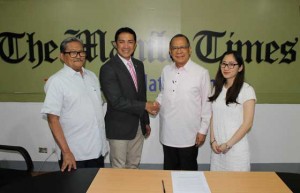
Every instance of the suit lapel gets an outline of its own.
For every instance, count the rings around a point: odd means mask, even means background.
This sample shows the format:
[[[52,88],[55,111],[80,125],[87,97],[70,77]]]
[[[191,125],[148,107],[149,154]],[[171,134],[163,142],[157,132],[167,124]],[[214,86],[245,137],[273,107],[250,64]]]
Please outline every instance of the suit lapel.
[[[119,57],[120,56],[116,55],[116,63],[121,70],[123,74],[124,73],[127,74],[128,79],[131,83],[131,85],[136,92],[136,89],[134,83],[134,82],[129,71],[123,62]],[[133,65],[135,69],[137,77],[137,82],[139,87],[139,79],[137,66],[132,60],[133,64]]]

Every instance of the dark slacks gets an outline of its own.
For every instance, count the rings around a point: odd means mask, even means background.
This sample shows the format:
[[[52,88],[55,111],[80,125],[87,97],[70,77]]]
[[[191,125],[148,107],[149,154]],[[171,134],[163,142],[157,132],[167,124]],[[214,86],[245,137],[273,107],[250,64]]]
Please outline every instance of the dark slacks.
[[[183,148],[172,147],[164,145],[163,144],[164,160],[164,170],[186,170],[197,171],[198,169],[197,159],[198,153],[198,147],[194,146]]]
[[[76,161],[76,164],[77,168],[104,168],[104,157],[101,155],[99,158],[87,160],[80,161]],[[61,154],[61,160],[57,161],[59,162],[60,169],[61,168],[63,161],[63,157]]]

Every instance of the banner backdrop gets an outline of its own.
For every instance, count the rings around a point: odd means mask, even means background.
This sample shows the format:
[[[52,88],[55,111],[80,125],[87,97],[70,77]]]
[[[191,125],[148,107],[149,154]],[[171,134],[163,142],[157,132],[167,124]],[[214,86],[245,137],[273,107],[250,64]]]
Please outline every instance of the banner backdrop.
[[[209,70],[212,79],[214,79],[222,53],[228,50],[237,50],[241,52],[245,61],[246,71],[246,81],[255,88],[259,103],[272,103],[276,104],[285,103],[300,103],[300,64],[299,56],[300,48],[299,43],[300,21],[299,0],[254,0],[250,1],[224,0],[124,0],[54,0],[50,1],[32,0],[0,0],[0,101],[39,102],[44,100],[44,93],[43,88],[46,80],[63,66],[59,58],[59,46],[62,40],[70,36],[77,36],[84,41],[87,54],[87,60],[86,67],[98,74],[100,66],[116,53],[112,45],[114,38],[115,31],[121,27],[129,26],[137,32],[137,47],[134,56],[144,62],[145,66],[149,100],[154,100],[161,89],[160,74],[163,67],[171,62],[168,53],[168,47],[171,37],[178,33],[182,33],[188,36],[191,42],[192,50],[192,59]]]

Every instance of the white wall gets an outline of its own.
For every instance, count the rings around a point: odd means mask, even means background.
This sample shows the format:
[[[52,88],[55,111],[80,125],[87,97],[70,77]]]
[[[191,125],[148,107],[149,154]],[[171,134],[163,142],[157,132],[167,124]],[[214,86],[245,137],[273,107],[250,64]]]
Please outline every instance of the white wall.
[[[283,105],[257,104],[256,109],[254,125],[249,135],[252,154],[251,155],[252,163],[300,163],[300,155],[299,151],[300,145],[300,104],[292,105],[285,104]],[[2,102],[0,105],[0,126],[1,130],[0,139],[0,144],[18,145],[26,148],[34,161],[44,161],[49,157],[48,161],[57,161],[57,155],[49,156],[55,147],[54,141],[46,120],[43,119],[40,111],[42,103],[11,103]],[[142,163],[161,164],[163,160],[162,148],[158,138],[158,118],[151,117],[151,122],[152,132],[150,137],[145,141],[142,158]],[[203,147],[200,148],[198,160],[200,164],[210,163],[210,148],[207,140]],[[19,160],[18,157],[2,152],[0,155],[0,160]],[[48,154],[38,153],[38,147],[48,147]]]

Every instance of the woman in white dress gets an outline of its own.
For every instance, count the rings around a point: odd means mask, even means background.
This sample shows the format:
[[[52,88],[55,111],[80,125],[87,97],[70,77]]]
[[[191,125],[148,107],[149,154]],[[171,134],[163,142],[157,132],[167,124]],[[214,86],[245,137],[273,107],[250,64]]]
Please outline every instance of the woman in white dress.
[[[212,150],[211,157],[211,171],[250,171],[250,153],[247,135],[248,132],[252,126],[253,122],[255,107],[256,97],[254,89],[244,81],[245,68],[243,58],[235,51],[228,51],[223,56],[215,79],[213,95],[209,99],[212,103],[212,113],[210,133],[210,142]]]

